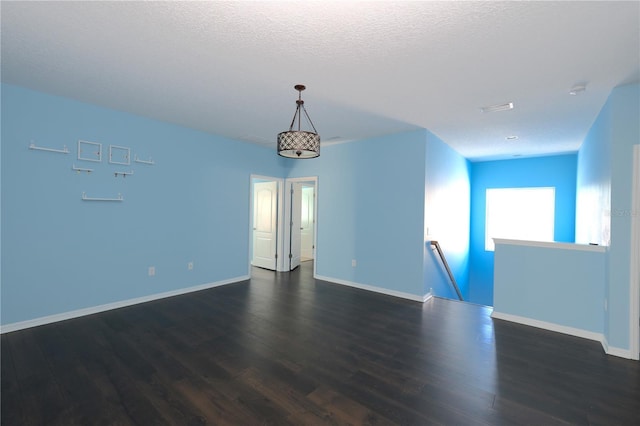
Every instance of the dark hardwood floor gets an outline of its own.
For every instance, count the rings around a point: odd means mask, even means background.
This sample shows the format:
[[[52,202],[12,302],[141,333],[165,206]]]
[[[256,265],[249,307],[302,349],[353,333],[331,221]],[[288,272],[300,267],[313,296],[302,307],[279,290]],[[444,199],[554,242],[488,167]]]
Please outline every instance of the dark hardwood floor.
[[[640,363],[604,355],[599,343],[492,319],[489,308],[436,298],[422,304],[314,280],[309,262],[290,274],[254,269],[252,280],[213,289],[2,335],[1,340],[1,425],[198,425],[202,424],[259,425],[373,424],[377,425],[576,424],[640,425]]]

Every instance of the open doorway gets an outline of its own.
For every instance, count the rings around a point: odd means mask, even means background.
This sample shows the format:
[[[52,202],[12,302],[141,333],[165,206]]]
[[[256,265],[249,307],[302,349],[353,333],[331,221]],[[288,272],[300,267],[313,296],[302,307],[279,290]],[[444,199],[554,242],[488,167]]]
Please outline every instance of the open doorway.
[[[314,261],[316,257],[317,211],[317,192],[318,181],[317,177],[304,177],[300,178],[285,179],[285,216],[284,221],[285,225],[284,250],[286,265],[286,270],[293,270],[299,266],[301,262]],[[315,261],[314,263],[314,275],[315,273]]]
[[[285,264],[284,270],[291,271],[297,268],[302,262],[315,260],[317,251],[317,229],[318,223],[317,219],[318,203],[318,177],[306,177],[286,179],[284,183],[285,191],[284,220],[284,232],[283,249]],[[315,261],[313,267],[315,276]]]
[[[308,177],[285,179],[265,176],[251,175],[250,204],[250,234],[249,273],[253,267],[277,271],[290,271],[295,269],[303,262],[314,261],[317,255],[317,219],[318,177]],[[315,261],[313,269],[315,277]]]

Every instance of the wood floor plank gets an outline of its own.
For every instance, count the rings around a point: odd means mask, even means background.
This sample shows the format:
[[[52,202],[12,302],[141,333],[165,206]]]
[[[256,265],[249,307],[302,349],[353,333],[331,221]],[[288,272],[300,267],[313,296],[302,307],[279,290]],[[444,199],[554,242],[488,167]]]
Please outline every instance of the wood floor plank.
[[[26,330],[1,335],[1,425],[261,425],[489,425],[640,424],[640,363],[605,355],[599,343],[490,318],[491,308],[435,298],[424,304],[312,279],[313,263],[306,262],[290,274],[253,268],[251,280]]]

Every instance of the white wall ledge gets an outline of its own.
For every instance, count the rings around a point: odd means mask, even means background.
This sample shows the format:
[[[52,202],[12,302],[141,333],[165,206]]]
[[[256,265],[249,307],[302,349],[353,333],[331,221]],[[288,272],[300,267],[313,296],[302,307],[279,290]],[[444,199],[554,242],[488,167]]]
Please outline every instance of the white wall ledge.
[[[537,241],[519,240],[507,239],[493,238],[495,245],[503,244],[504,245],[514,245],[531,247],[548,248],[583,251],[598,252],[606,252],[607,246],[568,243],[562,242],[551,242]]]

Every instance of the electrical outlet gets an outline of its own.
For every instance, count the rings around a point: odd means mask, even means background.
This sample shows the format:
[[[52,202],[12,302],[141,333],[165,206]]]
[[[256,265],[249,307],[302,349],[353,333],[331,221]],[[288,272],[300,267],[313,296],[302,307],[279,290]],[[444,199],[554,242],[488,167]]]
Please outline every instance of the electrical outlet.
[[[352,259],[352,267],[356,267],[357,265],[357,263],[355,259]]]
[[[606,298],[604,301],[604,310],[607,311],[608,311],[608,301]]]
[[[193,270],[194,266],[194,262],[192,261],[193,262],[189,262],[188,265],[188,270]]]
[[[151,276],[155,276],[156,270],[155,272],[155,268],[154,266],[150,266],[148,269],[148,275]]]

